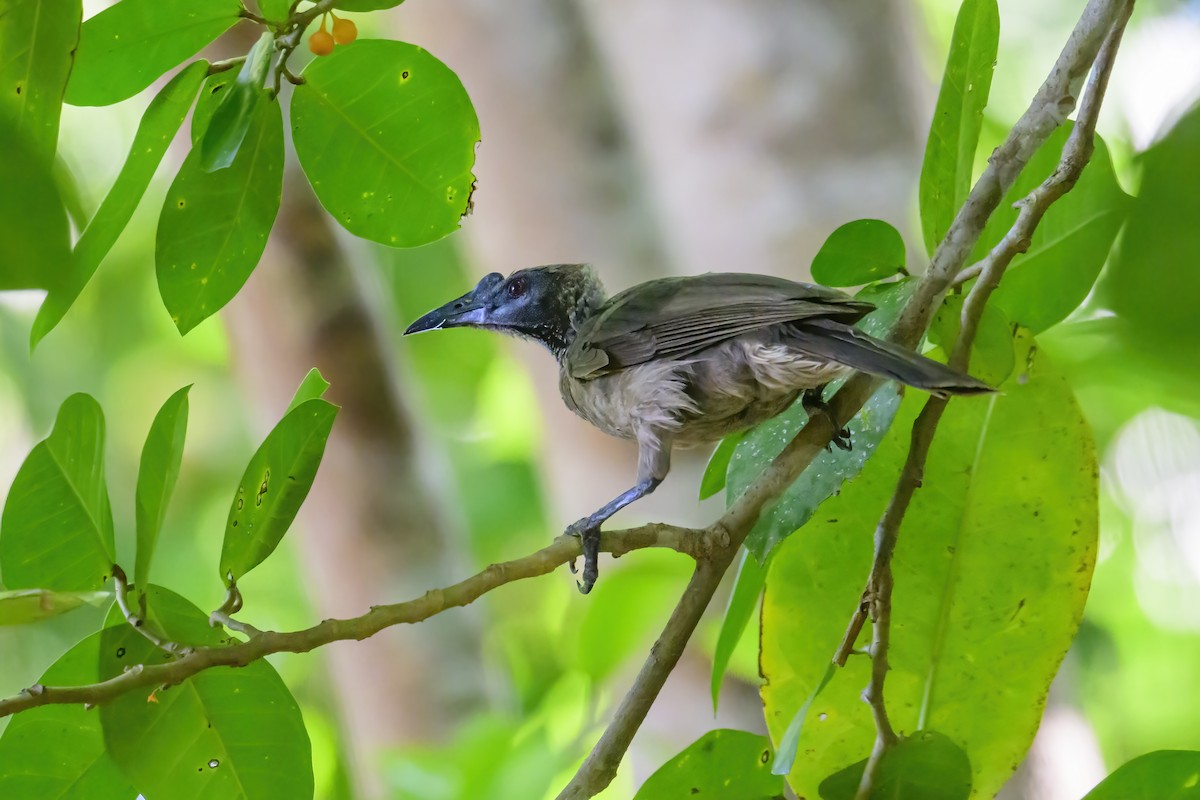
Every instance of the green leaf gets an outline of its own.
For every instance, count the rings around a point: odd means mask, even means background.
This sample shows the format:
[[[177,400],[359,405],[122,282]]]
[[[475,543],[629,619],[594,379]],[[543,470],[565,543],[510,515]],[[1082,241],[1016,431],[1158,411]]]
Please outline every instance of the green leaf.
[[[886,751],[880,763],[871,797],[892,800],[966,800],[971,794],[971,765],[967,754],[945,735],[932,731],[922,731],[905,738]],[[854,800],[867,762],[866,758],[832,775],[821,783],[819,788],[821,800]]]
[[[842,483],[860,472],[889,426],[899,403],[899,392],[893,383],[886,383],[880,387],[849,424],[853,446],[850,452],[837,449],[820,453],[810,467],[774,502],[765,508],[746,541],[746,548],[763,564],[776,545],[807,521],[825,499],[838,491]],[[737,446],[729,465],[726,501],[729,506],[748,488],[794,436],[808,419],[798,400],[786,412],[752,429]],[[874,336],[884,335],[898,315],[913,286],[911,279],[864,289],[858,297],[876,303],[877,307],[859,326]],[[830,397],[840,384],[836,382],[825,391]]]
[[[699,491],[699,499],[703,500],[713,496],[723,490],[726,485],[728,466],[737,445],[745,437],[746,431],[740,431],[726,437],[720,442],[710,458],[701,480]]]
[[[50,164],[56,150],[62,101],[79,36],[82,9],[79,0],[65,2],[49,0],[8,0],[0,12],[0,77],[0,117],[5,117],[40,155],[42,163]]]
[[[106,800],[110,798],[135,798],[138,794],[106,752],[100,718],[95,710],[85,710],[84,705],[63,705],[38,706],[14,716],[0,737],[0,797],[66,800]],[[38,681],[45,685],[81,685],[99,681],[98,664],[102,634],[97,632],[79,642],[53,664]]]
[[[0,239],[4,245],[0,253],[0,290],[41,288],[50,289],[62,283],[65,269],[70,257],[70,235],[67,215],[51,170],[51,162],[44,157],[43,148],[35,148],[33,143],[15,129],[9,120],[0,117],[0,184],[4,188],[0,193]]]
[[[290,410],[268,435],[249,462],[234,498],[228,517],[220,564],[220,576],[227,582],[234,582],[266,558],[275,548],[292,523],[315,478],[338,408],[322,399],[308,399]]]
[[[306,375],[299,386],[285,411],[285,415],[306,401],[321,398],[330,385],[323,377],[317,368],[312,368]]]
[[[855,286],[886,278],[903,271],[906,257],[904,241],[896,229],[884,221],[873,219],[863,219],[846,223],[835,230],[826,240],[812,262],[811,275],[816,282],[831,286]]]
[[[39,589],[23,589],[19,590],[0,592],[0,625],[14,625],[35,622],[65,613],[88,603],[100,606],[104,601],[113,599],[111,593],[102,591],[82,592],[61,592]]]
[[[283,22],[288,18],[290,9],[294,0],[257,0],[257,4],[261,14],[264,18],[274,22]],[[342,4],[339,3],[339,9]]]
[[[398,6],[404,2],[404,0],[340,0],[337,5],[337,11],[358,12],[365,12],[392,8]]]
[[[765,737],[740,730],[721,729],[710,731],[663,765],[642,785],[634,800],[772,800],[781,800],[784,790],[782,778],[771,774],[767,766],[770,759],[770,749]]]
[[[182,335],[227,304],[244,284],[260,259],[280,205],[284,156],[282,124],[278,103],[260,92],[248,134],[231,166],[213,173],[204,171],[195,145],[184,162],[167,195],[159,221],[156,245],[156,264],[161,298]],[[194,138],[204,109],[211,119],[215,83],[204,88],[193,122]]]
[[[422,48],[397,41],[366,40],[336,49],[332,55],[311,61],[302,74],[308,81],[294,92],[291,109],[293,139],[299,160],[323,206],[351,233],[389,246],[412,247],[434,241],[458,229],[460,218],[468,212],[475,179],[471,171],[480,134],[478,119],[460,80],[451,70]]]
[[[824,674],[792,718],[780,739],[779,749],[771,767],[772,774],[786,775],[792,771],[798,751],[800,737],[809,712],[813,704],[832,680],[839,667],[830,659]]]
[[[210,172],[228,167],[232,164],[253,120],[274,51],[274,35],[270,32],[264,32],[248,54],[237,77],[215,110],[200,142],[200,164],[205,171]]]
[[[314,791],[310,744],[297,703],[268,661],[258,660],[240,669],[209,669],[174,687],[134,690],[100,706],[99,716],[109,754],[144,796],[185,800],[216,798],[223,800],[273,800],[277,798],[312,798]],[[151,584],[147,591],[149,622],[173,641],[193,646],[220,647],[232,641],[209,626],[207,616],[188,601],[166,589]],[[105,629],[99,659],[101,677],[115,676],[132,665],[160,663],[170,658],[126,623]],[[110,616],[110,623],[121,620],[118,610]]]
[[[1132,209],[1120,247],[1109,269],[1103,295],[1108,306],[1117,313],[1130,342],[1147,350],[1170,353],[1172,369],[1186,368],[1192,359],[1174,357],[1178,352],[1192,352],[1200,342],[1200,331],[1196,324],[1193,299],[1200,296],[1200,270],[1195,269],[1200,257],[1200,227],[1193,223],[1200,215],[1200,135],[1200,105],[1196,105],[1177,122],[1164,138],[1144,153],[1141,189]]]
[[[999,17],[996,0],[964,0],[954,27],[947,64],[931,124],[919,184],[919,202],[923,236],[928,253],[932,255],[946,234],[954,217],[969,193],[974,158],[981,131],[996,59],[999,33]]]
[[[149,583],[150,568],[168,503],[176,483],[180,469],[189,412],[188,395],[191,384],[178,390],[165,401],[152,423],[141,455],[136,492],[136,524],[137,546],[134,579],[135,586],[142,587]]]
[[[1163,750],[1142,755],[1126,763],[1106,778],[1083,798],[1083,800],[1200,800],[1200,752]]]
[[[0,522],[0,571],[9,589],[38,588],[66,591],[96,590],[107,581],[114,558],[114,536],[112,515],[104,476],[104,420],[101,408],[91,396],[80,393],[68,397],[60,408],[51,435],[32,449],[12,483]]]
[[[1079,623],[1094,566],[1097,531],[1097,461],[1091,434],[1067,383],[1026,333],[1016,339],[1016,371],[994,396],[955,399],[948,405],[931,448],[923,479],[904,520],[893,565],[895,583],[887,695],[892,724],[899,730],[936,729],[971,754],[973,797],[991,797],[1008,778],[1033,739],[1051,681]],[[820,680],[856,606],[872,560],[872,534],[893,492],[907,452],[912,423],[925,399],[911,392],[865,470],[778,550],[769,570],[762,611],[761,670],[767,682],[762,692],[769,731],[777,742],[795,711]],[[875,734],[871,712],[859,696],[869,677],[869,659],[853,658],[813,706],[819,723],[805,725],[790,782],[797,795],[815,797],[821,779],[869,754]]]
[[[711,680],[711,691],[714,713],[717,709],[720,691],[729,662],[744,633],[746,627],[757,606],[765,582],[766,570],[744,547],[741,552],[736,578],[722,622],[714,652]]]
[[[111,189],[82,234],[69,258],[70,266],[67,278],[60,287],[52,288],[37,315],[31,332],[31,347],[35,345],[60,322],[117,240],[134,213],[156,170],[194,101],[207,70],[208,62],[198,60],[181,70],[150,103],[142,118],[125,162]]]
[[[66,101],[76,106],[103,106],[122,101],[142,91],[160,76],[194,54],[238,21],[241,8],[240,0],[121,0],[83,23],[75,62],[66,91]]]
[[[1014,328],[993,300],[986,305],[978,327],[973,345],[969,371],[974,376],[994,386],[998,385],[1008,378],[1014,367],[1014,355],[1013,346]],[[929,332],[930,341],[941,346],[949,353],[960,333],[963,295],[948,295],[936,313]]]
[[[1009,319],[1039,333],[1060,321],[1077,308],[1091,291],[1129,209],[1129,200],[1116,181],[1109,152],[1101,137],[1095,136],[1095,152],[1074,188],[1050,207],[1032,237],[1028,251],[1015,257],[990,301],[1006,312]],[[983,258],[1003,237],[1017,220],[1018,210],[1012,206],[1054,173],[1073,123],[1068,122],[1056,130],[1037,151],[988,222],[972,254],[973,262]]]

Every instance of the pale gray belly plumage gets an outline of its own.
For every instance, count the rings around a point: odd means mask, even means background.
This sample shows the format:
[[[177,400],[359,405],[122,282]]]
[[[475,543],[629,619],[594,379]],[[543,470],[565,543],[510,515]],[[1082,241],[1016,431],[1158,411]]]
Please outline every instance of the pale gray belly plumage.
[[[772,337],[738,337],[679,361],[653,361],[588,381],[573,380],[563,371],[560,385],[565,403],[579,415],[611,435],[642,441],[650,437],[682,446],[714,442],[728,434],[754,426],[784,411],[803,390],[820,386],[847,373],[850,368],[840,364],[816,360]]]

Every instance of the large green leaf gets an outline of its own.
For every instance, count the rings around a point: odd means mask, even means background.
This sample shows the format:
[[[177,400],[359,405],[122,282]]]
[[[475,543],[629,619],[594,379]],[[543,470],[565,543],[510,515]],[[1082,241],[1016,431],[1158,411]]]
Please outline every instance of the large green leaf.
[[[51,435],[32,449],[12,483],[0,522],[0,571],[9,589],[36,588],[71,591],[98,589],[107,581],[114,558],[114,536],[112,515],[104,475],[104,420],[101,408],[90,395],[80,393],[68,397],[60,408]]]
[[[89,106],[109,105],[128,98],[148,87],[154,80],[198,51],[238,21],[241,8],[240,0],[121,0],[83,23],[75,64],[66,90],[66,101],[74,105]]]
[[[0,290],[41,288],[50,289],[63,283],[70,256],[70,235],[67,215],[51,170],[51,163],[34,143],[17,131],[10,119],[0,116],[0,185],[0,239],[4,243],[0,253]]]
[[[480,134],[477,116],[456,74],[421,47],[395,41],[367,40],[338,48],[331,56],[315,59],[302,72],[307,82],[294,92],[291,109],[293,139],[299,160],[323,206],[348,230],[357,235],[392,247],[411,247],[434,241],[457,229],[461,217],[468,212],[475,178],[471,171]]]
[[[945,735],[932,731],[922,731],[905,738],[886,751],[879,765],[871,797],[885,800],[967,800],[971,791],[971,766],[967,754]],[[854,800],[867,762],[863,759],[831,776],[821,783],[819,788],[821,800]]]
[[[274,34],[265,30],[248,54],[236,79],[223,94],[223,98],[215,110],[200,142],[200,164],[207,172],[222,169],[232,164],[254,118],[254,112],[263,93],[263,86],[274,52]]]
[[[31,334],[32,345],[36,344],[59,323],[119,237],[136,209],[167,149],[185,118],[207,71],[207,61],[197,61],[179,72],[151,102],[143,116],[125,162],[111,189],[82,234],[71,255],[69,272],[61,287],[52,288],[37,315]]]
[[[648,778],[636,795],[635,800],[768,800],[781,800],[784,789],[782,779],[769,771],[770,749],[765,737],[740,730],[720,729],[710,731],[667,762]]]
[[[1091,435],[1068,386],[1026,333],[1017,339],[1015,373],[994,396],[956,399],[948,405],[931,449],[922,484],[905,518],[894,560],[895,583],[887,695],[893,726],[902,731],[933,729],[947,735],[971,756],[973,797],[991,797],[1021,760],[1037,729],[1047,690],[1081,617],[1095,558],[1097,529],[1097,461]],[[822,676],[856,606],[871,563],[873,532],[895,487],[908,445],[911,425],[924,398],[912,392],[866,469],[779,550],[769,570],[762,614],[761,665],[767,684],[762,691],[769,728],[776,740]],[[852,656],[842,674],[820,696],[800,739],[800,756],[789,779],[798,795],[815,797],[821,780],[867,755],[875,735],[871,712],[858,696],[868,680],[869,659]]]
[[[275,548],[294,520],[315,478],[338,408],[323,399],[314,398],[305,400],[289,410],[265,439],[249,462],[231,505],[221,554],[220,571],[223,581],[234,582],[267,557]],[[300,394],[312,387],[311,374],[301,385]]]
[[[846,223],[835,230],[826,240],[812,262],[811,273],[814,281],[831,286],[854,286],[888,278],[904,269],[906,257],[904,240],[896,229],[884,221],[872,219],[863,219]]]
[[[50,164],[56,150],[61,106],[79,35],[82,6],[79,0],[6,0],[0,7],[0,116],[7,117],[18,132],[31,142],[45,164]]]
[[[132,691],[102,705],[99,714],[109,754],[138,790],[148,798],[246,800],[274,800],[278,798],[313,798],[314,786],[310,744],[298,706],[280,677],[266,660],[258,660],[241,669],[215,668],[201,673],[174,687]],[[223,646],[231,641],[209,626],[207,616],[188,601],[163,587],[148,586],[148,622],[172,641],[193,646]],[[125,623],[115,608],[102,640],[99,662],[101,677],[115,676],[133,664],[158,663],[171,658]]]
[[[972,348],[970,371],[972,375],[994,386],[998,385],[1008,378],[1014,367],[1014,351],[1012,327],[1002,310],[990,302],[985,308],[978,326]],[[947,297],[936,313],[929,332],[930,341],[940,346],[947,352],[952,348],[960,332],[964,295],[956,294]]]
[[[395,7],[403,3],[405,0],[340,0],[337,5],[337,11],[349,11],[362,12],[386,9]]]
[[[173,491],[180,469],[189,412],[188,395],[191,384],[178,390],[165,401],[152,423],[142,452],[137,480],[135,517],[137,544],[134,579],[135,586],[142,587],[149,583],[150,567],[161,529],[167,505]]]
[[[62,614],[89,603],[98,605],[112,598],[111,593],[100,591],[78,592],[61,592],[39,589],[23,589],[0,592],[0,625],[17,625],[38,621]]]
[[[287,19],[294,0],[257,0],[257,4],[261,14],[264,18],[276,22],[281,22]]]
[[[25,711],[13,717],[0,738],[0,798],[38,800],[129,800],[139,795],[106,752],[100,718],[95,710],[88,711],[81,705],[47,705]],[[44,673],[39,682],[48,685],[84,685],[99,680],[98,664],[102,634],[97,632],[76,644]]]
[[[733,590],[731,591],[714,651],[710,687],[714,711],[716,711],[723,679],[731,658],[744,633],[746,627],[758,604],[765,583],[766,569],[744,547],[741,552]]]
[[[245,283],[261,257],[280,205],[284,157],[282,125],[279,104],[265,93],[260,93],[251,125],[231,166],[211,173],[202,167],[199,150],[194,146],[169,189],[159,220],[156,244],[156,266],[160,294],[179,332],[183,335],[228,303]],[[211,119],[217,98],[213,91],[224,84],[207,84],[193,120],[193,139],[203,116]]]
[[[1200,800],[1200,752],[1163,750],[1145,754],[1126,763],[1105,779],[1085,796],[1083,800]]]
[[[810,467],[775,501],[764,510],[746,541],[747,548],[762,564],[778,543],[804,524],[826,498],[835,493],[844,481],[859,473],[888,428],[899,402],[899,394],[894,384],[888,383],[879,388],[849,424],[853,446],[851,451],[836,449],[819,454]],[[729,506],[752,484],[808,419],[802,405],[798,400],[787,411],[752,430],[738,444],[729,463],[726,501]],[[858,296],[876,304],[877,308],[859,326],[872,335],[884,335],[898,315],[912,287],[912,281],[904,281],[867,288]],[[825,391],[831,395],[839,383]]]
[[[1050,207],[1032,237],[1028,252],[1013,259],[991,300],[1012,320],[1038,333],[1060,321],[1082,303],[1098,277],[1130,205],[1116,181],[1108,149],[1097,134],[1093,156],[1075,187]],[[1018,210],[1012,207],[1055,171],[1073,124],[1069,122],[1055,131],[1035,154],[989,220],[971,257],[976,262],[1001,240],[1017,219]]]
[[[1144,154],[1140,192],[1132,208],[1120,247],[1108,272],[1102,297],[1118,315],[1128,341],[1153,353],[1167,353],[1172,369],[1189,368],[1195,375],[1195,358],[1179,358],[1177,353],[1193,354],[1200,343],[1200,328],[1196,323],[1194,299],[1200,296],[1200,226],[1194,223],[1200,216],[1200,144],[1200,105],[1196,105],[1178,121],[1165,137]]]
[[[975,154],[981,131],[996,59],[999,34],[999,17],[996,0],[964,0],[954,26],[947,63],[929,132],[919,184],[919,200],[923,237],[928,252],[932,255],[969,193]]]

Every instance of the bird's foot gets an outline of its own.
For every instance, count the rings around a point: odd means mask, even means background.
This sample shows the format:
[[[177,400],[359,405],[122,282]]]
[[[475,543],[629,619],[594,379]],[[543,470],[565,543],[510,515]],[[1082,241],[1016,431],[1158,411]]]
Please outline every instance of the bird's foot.
[[[807,414],[811,417],[818,412],[825,415],[836,424],[836,419],[829,405],[823,398],[824,384],[822,386],[807,390],[802,395],[801,402]],[[842,427],[836,433],[831,440],[824,448],[831,453],[834,445],[844,451],[852,451],[851,430],[847,427]]]
[[[565,534],[580,538],[582,546],[582,552],[584,561],[581,580],[576,583],[581,594],[589,594],[598,577],[598,559],[600,544],[600,525],[588,517],[575,522],[566,529]],[[576,573],[575,559],[568,562],[572,574]]]

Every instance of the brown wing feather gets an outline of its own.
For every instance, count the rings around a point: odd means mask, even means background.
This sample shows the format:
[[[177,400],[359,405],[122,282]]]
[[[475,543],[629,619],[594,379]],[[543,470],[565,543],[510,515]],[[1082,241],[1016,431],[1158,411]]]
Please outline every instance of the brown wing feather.
[[[582,327],[568,354],[572,377],[583,379],[595,378],[655,359],[683,358],[737,336],[765,327],[804,319],[825,318],[852,323],[871,311],[873,305],[852,299],[836,290],[767,276],[731,273],[664,279],[643,283],[614,297]]]

